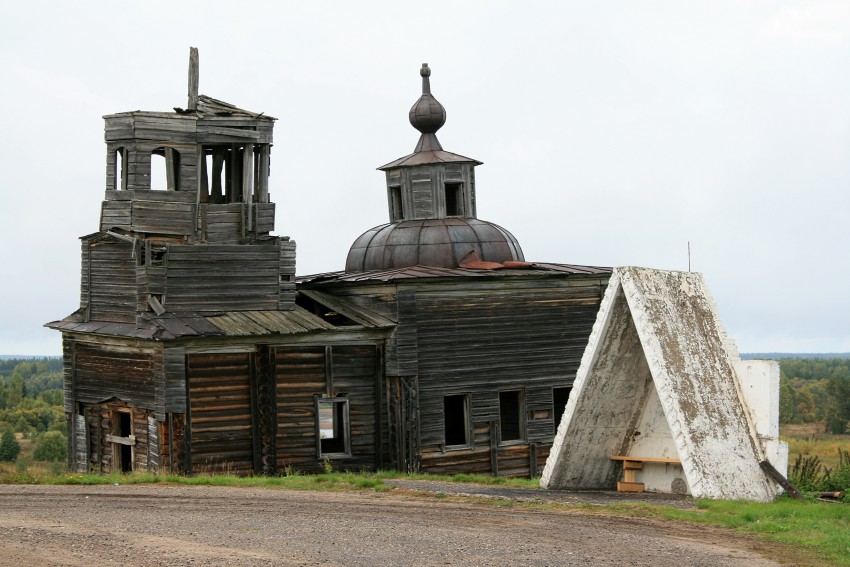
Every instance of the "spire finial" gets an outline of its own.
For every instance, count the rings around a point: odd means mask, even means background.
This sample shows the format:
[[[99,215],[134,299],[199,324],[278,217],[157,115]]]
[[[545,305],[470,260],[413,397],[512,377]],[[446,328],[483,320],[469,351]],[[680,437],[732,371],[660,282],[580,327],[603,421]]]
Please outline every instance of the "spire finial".
[[[427,63],[423,63],[420,72],[422,79],[422,94],[410,110],[409,119],[412,126],[422,134],[414,152],[438,150],[443,150],[435,134],[443,125],[446,120],[446,110],[433,96],[430,91],[430,78],[431,71]]]
[[[423,63],[420,70],[420,74],[422,78],[422,95],[431,95],[430,86],[430,82],[429,78],[431,73],[428,63]]]

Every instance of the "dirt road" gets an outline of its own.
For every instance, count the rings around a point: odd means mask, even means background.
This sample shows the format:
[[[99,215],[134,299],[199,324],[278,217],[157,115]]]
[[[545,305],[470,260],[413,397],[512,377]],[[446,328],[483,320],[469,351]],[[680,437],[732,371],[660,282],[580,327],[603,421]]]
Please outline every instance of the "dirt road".
[[[718,528],[691,526],[651,519],[623,519],[576,511],[533,510],[390,493],[350,492],[330,493],[238,488],[168,486],[4,486],[0,486],[0,564],[18,567],[44,565],[136,565],[141,566],[234,565],[621,565],[679,566],[684,565],[777,565],[759,556],[752,541]]]

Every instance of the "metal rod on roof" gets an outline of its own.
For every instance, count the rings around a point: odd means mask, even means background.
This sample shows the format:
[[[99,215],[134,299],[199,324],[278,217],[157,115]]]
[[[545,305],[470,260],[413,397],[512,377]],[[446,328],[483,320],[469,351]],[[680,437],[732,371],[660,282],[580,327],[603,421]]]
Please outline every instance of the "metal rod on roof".
[[[197,110],[197,105],[199,89],[199,60],[198,49],[195,47],[190,47],[190,52],[188,76],[188,97],[187,108],[190,110]]]
[[[688,258],[688,271],[690,274],[691,270],[691,256],[690,241],[687,242]]]

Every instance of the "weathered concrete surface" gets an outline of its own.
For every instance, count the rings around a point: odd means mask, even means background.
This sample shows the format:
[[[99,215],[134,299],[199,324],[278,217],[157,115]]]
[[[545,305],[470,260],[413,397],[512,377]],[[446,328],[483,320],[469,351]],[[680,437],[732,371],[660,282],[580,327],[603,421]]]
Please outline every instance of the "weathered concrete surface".
[[[758,463],[764,456],[735,373],[736,353],[730,356],[726,346],[729,341],[700,274],[627,267],[615,269],[579,369],[574,387],[541,480],[542,486],[565,489],[614,487],[619,466],[608,458],[613,454],[649,457],[677,457],[682,461],[681,470],[665,465],[643,471],[654,489],[682,490],[682,483],[673,483],[683,471],[685,488],[696,497],[763,500],[773,499],[778,487],[763,474]],[[669,430],[669,439],[659,419],[662,414]],[[648,431],[644,441],[641,426]]]

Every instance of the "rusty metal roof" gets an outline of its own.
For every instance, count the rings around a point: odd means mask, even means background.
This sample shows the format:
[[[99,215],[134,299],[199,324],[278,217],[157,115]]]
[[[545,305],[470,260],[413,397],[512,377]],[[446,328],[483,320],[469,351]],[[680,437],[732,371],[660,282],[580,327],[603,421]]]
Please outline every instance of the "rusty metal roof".
[[[523,261],[524,257],[518,241],[511,233],[496,224],[474,218],[451,217],[440,219],[426,219],[401,221],[372,228],[359,237],[352,245],[347,256],[345,270],[352,272],[361,272],[392,269],[420,265],[438,266],[454,268],[471,253],[475,253],[480,260],[492,262]]]
[[[498,269],[484,269],[450,268],[420,265],[386,270],[380,270],[350,273],[342,271],[302,276],[297,277],[297,283],[301,284],[343,282],[382,281],[384,282],[425,278],[489,277],[536,277],[548,275],[554,276],[585,275],[594,275],[607,276],[612,273],[612,268],[608,267],[587,266],[549,263],[532,263],[527,267],[515,268],[505,267]]]
[[[473,163],[477,165],[482,165],[480,161],[454,153],[442,150],[433,150],[416,152],[400,158],[377,168],[379,170],[383,171],[396,168],[435,163],[466,162]]]
[[[122,336],[135,338],[165,340],[201,336],[229,336],[288,335],[322,331],[332,331],[341,329],[300,307],[296,306],[292,311],[232,311],[216,313],[168,313],[158,316],[152,313],[144,315],[139,323],[119,323],[104,321],[84,321],[82,309],[60,321],[48,323],[47,327],[63,331]],[[361,326],[371,328],[382,328],[393,326],[393,322],[379,316],[369,316],[367,310],[344,305],[344,301],[337,298],[334,307]]]

